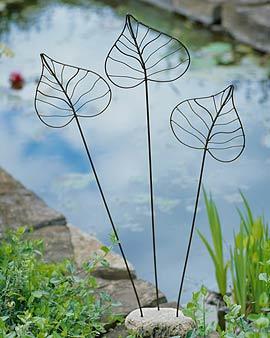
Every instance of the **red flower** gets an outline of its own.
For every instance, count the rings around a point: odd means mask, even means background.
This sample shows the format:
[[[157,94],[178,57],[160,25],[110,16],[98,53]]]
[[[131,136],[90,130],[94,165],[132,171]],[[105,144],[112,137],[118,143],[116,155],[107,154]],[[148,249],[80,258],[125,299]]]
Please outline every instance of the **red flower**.
[[[12,72],[9,77],[9,81],[10,81],[11,88],[18,90],[23,88],[24,82],[25,82],[23,77],[21,73],[17,72]]]

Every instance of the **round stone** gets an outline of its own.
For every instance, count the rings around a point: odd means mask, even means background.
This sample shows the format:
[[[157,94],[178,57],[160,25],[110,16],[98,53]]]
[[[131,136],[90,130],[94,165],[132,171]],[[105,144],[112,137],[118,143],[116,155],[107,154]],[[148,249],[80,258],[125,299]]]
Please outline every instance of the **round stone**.
[[[176,309],[170,308],[160,308],[160,311],[156,308],[143,308],[143,317],[141,317],[140,309],[137,309],[132,312],[126,317],[125,324],[126,328],[133,331],[138,334],[144,337],[153,337],[157,338],[162,337],[172,337],[177,336],[186,337],[187,333],[192,330],[195,326],[194,322],[191,318],[184,316],[180,310],[178,315],[180,316],[176,317]]]

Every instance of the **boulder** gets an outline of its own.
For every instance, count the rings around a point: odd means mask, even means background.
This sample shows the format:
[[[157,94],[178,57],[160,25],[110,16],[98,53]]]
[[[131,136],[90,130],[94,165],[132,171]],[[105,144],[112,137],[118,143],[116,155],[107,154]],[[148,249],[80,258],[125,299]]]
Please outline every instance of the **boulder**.
[[[219,23],[221,18],[221,9],[222,3],[227,0],[203,0],[205,1],[199,0],[141,0],[143,1],[157,6],[164,9],[175,12],[196,21],[209,25]]]
[[[226,0],[203,0],[205,1],[197,0],[172,0],[174,9],[175,12],[180,14],[186,16],[191,19],[202,23],[208,25],[216,24],[220,22],[221,18],[221,13],[222,5]]]
[[[66,218],[60,213],[50,208],[35,194],[24,187],[21,183],[17,181],[10,175],[2,169],[0,167],[0,236],[6,228],[11,228],[15,229],[21,226],[25,226],[29,227],[38,228],[51,225],[66,225]]]
[[[42,239],[44,243],[44,247],[45,251],[44,253],[44,257],[46,261],[55,262],[60,262],[65,258],[73,260],[74,256],[73,245],[72,247],[70,232],[68,227],[64,225],[51,225],[51,226],[39,228],[34,231],[29,233],[28,236],[33,239]]]
[[[68,225],[70,232],[71,236],[71,240],[74,252],[74,258],[77,265],[79,267],[91,257],[96,253],[104,256],[104,252],[100,249],[103,245],[97,238],[88,234],[73,226]],[[105,258],[109,264],[109,266],[105,267],[101,265],[98,265],[93,274],[97,277],[113,280],[125,279],[129,278],[123,259],[120,255],[112,251],[110,251]],[[129,267],[132,277],[132,278],[136,278],[136,273],[134,267],[128,262]]]
[[[248,44],[263,52],[270,52],[270,4],[267,0],[267,4],[255,6],[250,5],[251,1],[242,0],[241,4],[234,2],[229,2],[224,5],[222,12],[222,24],[225,30],[229,33],[235,38],[240,41]]]
[[[124,324],[120,325],[119,325],[112,329],[103,336],[106,338],[117,338],[122,337],[120,338],[128,337],[129,335],[129,333]]]
[[[125,325],[127,329],[131,330],[140,335],[144,337],[158,338],[169,337],[177,336],[186,337],[187,333],[191,331],[195,327],[195,323],[191,318],[184,316],[181,310],[177,318],[175,309],[171,308],[161,308],[159,311],[155,308],[143,308],[143,316],[142,318],[138,309],[130,313],[127,317],[125,321]]]
[[[109,294],[113,299],[118,301],[119,305],[114,308],[115,313],[124,315],[125,316],[129,314],[132,311],[138,308],[138,306],[130,280],[126,280],[111,281],[103,279],[98,278],[97,281],[99,286],[99,290],[102,290]],[[140,300],[142,307],[155,307],[157,303],[156,302],[156,294],[154,285],[150,283],[140,279],[133,280],[134,281]],[[165,295],[161,292],[159,292],[159,303],[161,304],[167,302]]]
[[[157,6],[166,10],[173,11],[174,9],[173,0],[141,0],[143,1]]]

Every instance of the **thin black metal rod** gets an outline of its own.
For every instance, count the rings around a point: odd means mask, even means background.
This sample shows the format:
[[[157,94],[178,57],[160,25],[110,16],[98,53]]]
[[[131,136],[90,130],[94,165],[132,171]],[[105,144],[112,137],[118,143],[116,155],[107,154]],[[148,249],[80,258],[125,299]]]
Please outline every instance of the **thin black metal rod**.
[[[57,76],[52,71],[50,66],[44,56],[45,55],[41,55],[42,60],[57,82],[57,83],[62,90],[67,100],[69,106],[72,111],[78,127],[87,155],[90,164],[96,180],[103,202],[113,229],[114,234],[117,240],[121,254],[125,264],[135,295],[140,311],[141,317],[143,317],[143,314],[141,305],[137,291],[129,268],[128,263],[126,258],[115,226],[112,217],[101,186],[93,161],[90,154],[90,151],[83,133],[79,120],[79,116],[76,111],[70,97],[69,96],[63,85],[59,80]]]
[[[153,181],[152,164],[152,160],[151,137],[151,127],[150,116],[149,97],[148,82],[146,77],[145,80],[145,91],[146,105],[147,127],[148,152],[149,175],[150,198],[151,213],[151,217],[152,239],[153,253],[154,271],[155,285],[157,306],[158,310],[160,310],[159,301],[158,278],[157,267],[156,247],[155,228],[155,224],[154,201],[154,194]]]
[[[113,221],[112,217],[101,186],[93,161],[90,154],[89,148],[88,146],[81,127],[78,116],[77,116],[75,112],[75,118],[80,134],[81,137],[86,151],[88,159],[95,177],[103,202],[113,229],[114,234],[117,240],[120,251],[122,256],[133,288],[136,298],[140,311],[141,317],[143,317],[143,314],[141,305],[137,291],[130,271],[127,260],[124,253],[116,228]]]
[[[188,246],[185,259],[184,266],[181,278],[181,280],[178,297],[176,313],[176,317],[180,316],[179,315],[179,310],[181,298],[184,282],[187,266],[193,237],[195,226],[198,207],[201,189],[203,176],[204,169],[206,156],[207,154],[207,148],[205,148],[203,154],[200,172],[200,176],[199,178],[197,192],[194,210],[191,229],[189,239]]]

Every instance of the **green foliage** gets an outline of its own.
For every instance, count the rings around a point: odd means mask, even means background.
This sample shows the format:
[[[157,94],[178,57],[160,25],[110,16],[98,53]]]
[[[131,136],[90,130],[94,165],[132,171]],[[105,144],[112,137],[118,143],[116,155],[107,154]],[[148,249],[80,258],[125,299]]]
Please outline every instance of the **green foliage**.
[[[239,211],[240,219],[240,224],[238,232],[234,236],[234,243],[230,250],[230,260],[229,264],[224,262],[224,257],[222,235],[221,224],[217,208],[211,196],[208,198],[204,190],[204,196],[213,245],[212,247],[203,234],[198,231],[200,237],[207,249],[215,266],[215,270],[216,278],[220,293],[224,296],[227,290],[227,273],[228,265],[230,265],[231,276],[233,287],[232,291],[235,303],[240,305],[242,314],[257,313],[265,312],[269,311],[270,303],[270,242],[268,225],[264,221],[262,217],[254,218],[249,205],[245,197],[241,194],[243,200],[244,212]]]
[[[223,245],[222,232],[220,220],[217,208],[211,195],[209,199],[204,189],[204,199],[206,207],[213,245],[212,247],[203,234],[198,230],[198,234],[205,246],[214,264],[215,270],[215,274],[220,294],[223,296],[226,294],[227,288],[227,277],[228,263],[224,263]]]
[[[214,323],[207,323],[207,313],[205,304],[206,298],[208,291],[203,285],[200,290],[197,292],[193,292],[192,299],[183,310],[184,315],[185,315],[193,319],[196,325],[196,328],[188,333],[187,337],[190,338],[194,338],[200,336],[205,336],[209,334],[214,331],[216,324]]]
[[[0,244],[0,338],[31,338],[90,337],[95,337],[101,333],[105,332],[105,325],[113,320],[111,312],[112,301],[108,295],[102,292],[97,293],[97,287],[96,280],[91,275],[97,264],[103,261],[104,257],[94,257],[90,264],[84,264],[86,278],[77,277],[75,267],[71,261],[55,264],[45,263],[42,259],[42,241],[26,240],[24,236],[24,229],[20,229],[16,232],[9,232]],[[104,248],[103,252],[109,251]]]
[[[251,314],[246,318],[243,313],[242,315],[241,306],[236,304],[232,302],[231,298],[225,295],[224,300],[228,308],[228,312],[225,316],[226,324],[226,331],[221,332],[221,337],[228,338],[265,338],[269,337],[270,333],[270,314],[262,314],[264,313],[256,314]]]
[[[268,225],[264,221],[262,217],[254,218],[248,203],[244,196],[242,195],[244,206],[244,213],[239,211],[241,222],[239,232],[234,237],[234,247],[231,251],[231,270],[233,285],[233,295],[235,299],[235,302],[241,305],[241,310],[243,314],[254,313],[258,313],[264,310],[266,311],[270,306],[270,301],[269,297],[270,293],[270,284],[268,279],[270,274],[270,242]]]
[[[270,313],[251,314],[247,317],[242,313],[240,305],[234,303],[232,297],[225,295],[224,297],[224,301],[228,309],[227,313],[225,316],[226,330],[222,332],[219,328],[219,337],[226,338],[268,338],[270,335]],[[186,337],[190,338],[207,337],[218,329],[216,323],[207,323],[207,310],[205,306],[205,298],[207,294],[207,290],[203,285],[198,292],[194,292],[191,300],[183,310],[183,313],[187,316],[191,317],[196,323],[196,328],[188,333]]]

